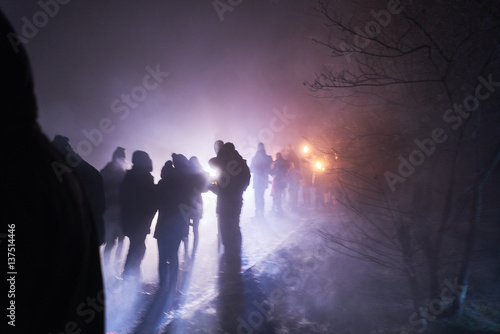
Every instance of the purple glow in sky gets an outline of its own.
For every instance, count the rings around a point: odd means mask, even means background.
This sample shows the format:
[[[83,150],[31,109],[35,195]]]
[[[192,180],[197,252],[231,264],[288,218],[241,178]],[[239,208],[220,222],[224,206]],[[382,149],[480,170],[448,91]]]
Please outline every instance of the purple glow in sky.
[[[32,63],[39,106],[39,121],[45,133],[51,138],[57,134],[68,136],[75,149],[97,168],[102,168],[116,146],[126,147],[129,158],[135,149],[147,150],[152,156],[156,174],[172,152],[199,156],[202,162],[213,156],[212,143],[217,139],[234,142],[249,160],[258,141],[264,141],[273,154],[291,143],[297,145],[322,108],[328,108],[327,102],[313,97],[303,83],[321,69],[326,55],[309,41],[319,27],[309,13],[310,4],[302,1],[242,1],[237,6],[221,8],[208,1],[151,1],[147,3],[106,1],[62,1],[50,0],[30,3],[4,2],[1,7],[11,21],[28,53]]]

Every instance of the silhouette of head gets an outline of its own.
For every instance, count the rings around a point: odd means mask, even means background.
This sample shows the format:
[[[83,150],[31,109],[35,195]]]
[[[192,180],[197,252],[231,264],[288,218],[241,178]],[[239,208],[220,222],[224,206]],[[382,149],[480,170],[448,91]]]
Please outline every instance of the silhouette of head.
[[[120,159],[125,160],[126,155],[125,154],[125,149],[122,147],[117,147],[113,153],[112,158],[112,160],[116,161],[116,160]]]
[[[34,87],[30,63],[26,52],[21,42],[3,13],[0,12],[0,24],[2,64],[2,77],[3,83],[1,91],[2,97],[2,107],[6,112],[3,114],[8,118],[3,120],[3,124],[8,125],[8,128],[16,127],[16,128],[29,126],[36,123],[37,115],[37,105],[34,93]]]
[[[173,166],[173,162],[170,160],[167,160],[162,168],[161,173],[160,175],[162,179],[165,178],[172,172],[174,168]]]
[[[278,152],[277,154],[276,152],[276,159],[278,160],[282,159],[282,154]]]
[[[58,150],[63,153],[74,152],[73,149],[69,143],[69,138],[61,135],[56,135],[53,140],[53,144],[56,148]]]
[[[198,158],[196,156],[192,156],[189,160],[189,165],[193,167],[194,169],[198,170],[202,168],[200,163],[199,162]]]
[[[188,159],[182,154],[177,154],[173,153],[172,156],[172,160],[173,164],[176,169],[185,170],[189,165]]]
[[[216,142],[215,140],[214,146],[214,150],[216,154],[218,154],[220,150],[224,145],[224,142],[221,140],[217,140]]]
[[[132,158],[133,168],[143,169],[149,171],[147,172],[151,172],[153,168],[152,167],[152,161],[147,153],[143,151],[138,150],[133,153]]]
[[[259,152],[261,151],[265,153],[266,151],[265,152],[265,147],[264,143],[260,142],[259,142],[257,147],[257,151]]]
[[[235,147],[236,146],[232,143],[230,142],[226,142],[228,143],[225,143],[223,147],[229,151],[232,152],[236,150]]]

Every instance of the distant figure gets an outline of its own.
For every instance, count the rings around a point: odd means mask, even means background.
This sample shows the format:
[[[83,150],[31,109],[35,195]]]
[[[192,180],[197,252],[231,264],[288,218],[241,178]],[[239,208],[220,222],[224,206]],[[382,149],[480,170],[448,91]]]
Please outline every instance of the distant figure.
[[[172,154],[172,161],[167,161],[162,171],[161,178],[156,187],[156,193],[159,212],[157,223],[154,236],[157,240],[159,260],[159,283],[161,291],[167,291],[170,301],[175,296],[179,266],[178,251],[181,241],[187,234],[189,226],[189,214],[191,195],[191,186],[187,158],[181,154]]]
[[[288,172],[288,179],[289,187],[288,185],[289,199],[289,206],[292,210],[296,210],[298,207],[298,195],[300,187],[301,174],[300,172],[294,163],[290,163],[290,168]]]
[[[140,279],[140,266],[146,250],[145,241],[146,236],[150,233],[150,228],[152,220],[156,212],[156,206],[154,193],[155,187],[153,177],[151,174],[152,168],[152,162],[148,154],[143,151],[135,151],[132,156],[132,168],[127,170],[124,178],[120,186],[120,197],[121,221],[124,234],[129,238],[130,244],[124,268],[123,276],[128,280]]]
[[[287,186],[288,182],[287,177],[287,173],[290,166],[289,161],[283,158],[281,153],[276,153],[276,159],[273,164],[270,174],[274,176],[273,183],[273,204],[275,211],[275,213],[279,215],[283,214],[282,201],[284,196],[284,192]]]
[[[217,194],[217,206],[216,210],[218,217],[221,240],[224,247],[224,252],[221,261],[221,271],[231,275],[240,273],[241,269],[241,254],[242,238],[239,223],[240,215],[243,201],[242,196],[249,184],[250,178],[250,172],[246,162],[236,150],[233,143],[225,143],[218,151],[217,156],[209,161],[210,166],[218,171],[219,175],[217,180],[211,188],[212,191]]]
[[[204,171],[197,157],[194,156],[189,159],[189,169],[188,173],[190,178],[191,194],[190,224],[189,224],[193,229],[193,246],[190,258],[194,259],[197,250],[199,239],[199,225],[200,221],[203,216],[203,200],[201,194],[208,191],[209,179],[208,173]],[[189,259],[189,232],[183,240],[184,244],[185,256]]]
[[[306,208],[311,205],[311,194],[313,183],[313,169],[312,164],[310,158],[307,156],[302,159],[301,164],[301,183],[302,195],[303,204]]]
[[[300,170],[300,159],[296,153],[292,145],[288,144],[290,145],[287,145],[285,159],[295,166],[296,170]]]
[[[255,196],[256,217],[261,217],[264,215],[264,211],[265,201],[264,202],[265,191],[269,185],[269,174],[271,169],[272,161],[272,157],[266,154],[265,145],[262,142],[258,144],[256,153],[252,159],[250,167],[251,172],[253,175],[253,185]]]
[[[99,244],[103,245],[105,241],[105,236],[104,215],[106,208],[106,204],[104,190],[103,179],[99,171],[86,161],[74,151],[69,142],[69,138],[60,135],[56,135],[53,141],[54,146],[65,156],[67,160],[71,159],[73,162],[74,169],[79,179],[80,179],[90,201],[91,207],[98,233],[99,240]]]
[[[103,178],[106,203],[106,211],[104,216],[106,243],[104,250],[104,261],[106,264],[110,264],[111,251],[116,244],[115,254],[113,263],[120,259],[123,245],[124,235],[120,220],[120,185],[124,178],[126,172],[125,159],[126,158],[125,149],[121,147],[117,147],[113,153],[112,158],[100,172]]]
[[[317,170],[314,174],[314,178],[315,200],[315,206],[317,210],[321,208],[326,209],[329,204],[329,198],[328,200],[329,191],[329,187],[328,180],[324,171],[322,170]]]
[[[9,328],[18,333],[65,333],[69,330],[84,333],[104,333],[105,301],[99,255],[98,237],[88,199],[81,183],[65,159],[42,132],[37,122],[37,105],[34,93],[32,75],[28,57],[20,41],[16,44],[8,39],[15,33],[4,15],[0,11],[0,27],[2,63],[2,88],[0,92],[3,114],[2,127],[2,216],[3,224],[1,243],[4,250],[4,269],[5,305],[2,328]],[[92,316],[78,312],[80,305],[86,305],[90,297],[94,300]],[[15,261],[7,260],[7,244],[15,256]],[[8,286],[15,289],[15,295],[8,295]]]

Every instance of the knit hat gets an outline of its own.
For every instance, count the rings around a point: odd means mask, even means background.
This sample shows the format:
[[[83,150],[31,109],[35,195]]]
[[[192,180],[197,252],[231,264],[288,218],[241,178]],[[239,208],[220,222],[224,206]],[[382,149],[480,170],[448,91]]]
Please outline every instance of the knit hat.
[[[133,168],[137,168],[149,170],[147,171],[151,172],[152,170],[152,161],[147,153],[143,151],[138,150],[133,153],[132,158]]]

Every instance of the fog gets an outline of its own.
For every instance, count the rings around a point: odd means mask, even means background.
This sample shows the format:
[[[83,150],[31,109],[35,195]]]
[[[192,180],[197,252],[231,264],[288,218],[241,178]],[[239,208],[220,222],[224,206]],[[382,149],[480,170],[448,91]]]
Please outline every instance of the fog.
[[[322,64],[316,60],[323,55],[315,50],[309,39],[315,26],[306,13],[310,6],[300,1],[265,1],[261,3],[245,2],[220,17],[211,2],[153,1],[143,4],[128,2],[124,4],[111,1],[71,2],[50,7],[53,14],[33,32],[26,20],[33,23],[42,7],[36,3],[26,4],[10,1],[1,6],[17,31],[30,37],[25,45],[32,63],[39,106],[39,121],[45,133],[51,138],[57,134],[65,135],[82,156],[99,170],[107,162],[116,146],[125,147],[129,155],[136,149],[146,150],[153,158],[155,171],[159,170],[173,152],[199,156],[201,162],[205,161],[213,154],[212,143],[217,139],[234,142],[241,151],[243,145],[255,147],[258,141],[254,137],[268,142],[274,152],[304,136],[309,121],[320,104],[302,83]],[[294,116],[293,120],[271,135],[267,131],[259,138],[262,129],[269,128],[274,109],[284,110]],[[109,120],[102,138],[95,132],[104,118]],[[92,146],[80,142],[88,139],[83,132],[94,134]],[[246,146],[248,160],[252,149]],[[156,72],[158,77],[152,79],[150,72]]]
[[[160,179],[160,170],[174,152],[197,157],[206,171],[213,172],[207,162],[215,155],[213,141],[233,142],[249,165],[260,141],[273,157],[290,145],[310,169],[311,185],[300,185],[297,207],[292,205],[288,194],[284,216],[272,213],[273,199],[266,191],[266,216],[257,220],[252,185],[246,189],[240,222],[243,237],[242,282],[227,284],[218,273],[216,194],[203,193],[204,215],[200,225],[199,255],[193,265],[181,263],[178,305],[170,312],[163,312],[165,304],[158,292],[158,249],[152,234],[148,235],[141,282],[125,288],[120,276],[127,249],[127,240],[117,266],[104,268],[108,333],[405,333],[409,331],[443,333],[439,316],[454,300],[443,298],[442,290],[458,279],[470,290],[465,308],[468,318],[444,322],[450,332],[477,333],[471,323],[486,323],[485,334],[500,330],[500,306],[493,296],[500,296],[498,281],[498,217],[500,142],[498,133],[499,39],[498,11],[487,2],[405,2],[404,12],[391,7],[398,1],[313,2],[297,0],[133,1],[77,1],[49,0],[29,3],[10,0],[0,6],[17,31],[31,61],[38,104],[38,122],[51,141],[57,134],[68,137],[73,148],[98,171],[105,166],[117,146],[125,147],[128,167],[134,150],[146,151],[152,159],[155,183]],[[465,294],[455,292],[457,300],[466,301]],[[301,152],[305,144],[311,151]]]

